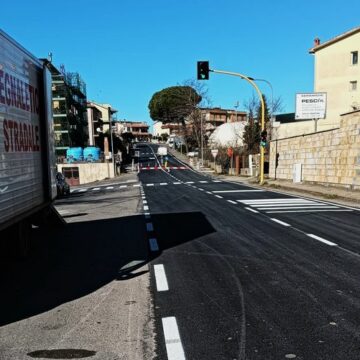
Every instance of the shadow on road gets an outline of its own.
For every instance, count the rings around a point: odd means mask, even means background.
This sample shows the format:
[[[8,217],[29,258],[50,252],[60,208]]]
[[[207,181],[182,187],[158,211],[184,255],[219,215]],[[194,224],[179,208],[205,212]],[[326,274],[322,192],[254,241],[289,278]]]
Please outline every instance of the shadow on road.
[[[33,242],[32,254],[25,260],[21,261],[0,259],[0,279],[1,287],[0,308],[0,326],[24,319],[50,310],[64,303],[86,296],[114,280],[127,280],[145,273],[147,271],[133,272],[162,253],[150,253],[148,245],[148,237],[157,236],[161,252],[215,231],[201,212],[189,213],[164,214],[154,215],[152,219],[156,233],[152,234],[146,233],[145,220],[142,215],[72,223],[68,224],[65,228],[56,230],[34,229],[32,234]]]

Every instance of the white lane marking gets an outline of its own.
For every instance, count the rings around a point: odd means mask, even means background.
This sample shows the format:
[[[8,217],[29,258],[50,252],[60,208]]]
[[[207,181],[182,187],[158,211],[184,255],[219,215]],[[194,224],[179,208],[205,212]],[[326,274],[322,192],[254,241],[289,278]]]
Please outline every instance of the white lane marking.
[[[154,186],[154,184],[152,183],[148,184],[145,185],[148,187]]]
[[[291,226],[291,225],[275,218],[270,218],[271,220],[280,224],[284,226]]]
[[[219,183],[223,181],[217,180],[212,181],[215,183]]]
[[[208,194],[212,194],[212,192],[208,191],[205,192]]]
[[[312,210],[313,209],[309,210],[298,210],[280,211],[267,211],[265,212],[270,214],[273,213],[295,213],[312,212],[351,212],[354,210],[337,209],[333,210],[329,209],[320,210],[322,209],[316,209]]]
[[[85,192],[89,189],[79,189],[78,193],[79,192],[83,193],[81,192]]]
[[[110,190],[115,188],[113,186],[109,186],[105,188],[107,189],[105,190]]]
[[[323,204],[322,204],[307,202],[292,202],[282,203],[276,202],[278,203],[267,203],[247,204],[245,205],[260,207],[271,207],[278,206],[276,207],[283,206],[327,206]]]
[[[146,205],[143,207],[144,211],[148,211],[149,210],[149,206]]]
[[[257,209],[260,210],[283,210],[302,209],[312,209],[316,208],[323,209],[335,209],[338,207],[332,206],[320,205],[316,206],[310,205],[300,205],[298,206],[286,206],[266,207],[258,206]]]
[[[203,191],[205,190],[201,188],[197,188],[201,191]]]
[[[159,251],[159,247],[157,241],[157,239],[155,238],[150,238],[149,241],[150,246],[150,250],[154,252]]]
[[[147,213],[144,213],[146,219],[150,219],[151,218],[151,214],[149,212],[145,212]]]
[[[330,246],[338,246],[337,244],[322,238],[316,235],[312,234],[305,234],[308,236],[314,239],[324,243]]]
[[[266,190],[222,190],[220,191],[214,191],[214,193],[235,193],[252,192],[263,192]]]
[[[147,201],[145,200],[143,200],[143,204],[147,204]]]
[[[201,183],[208,183],[208,181],[198,181]]]
[[[160,183],[161,187],[162,186],[168,185],[168,183]]]
[[[168,291],[169,289],[165,271],[164,266],[161,264],[157,264],[159,265],[154,265],[154,270],[156,282],[157,290],[159,292],[164,291]]]
[[[223,199],[223,197],[219,195],[214,195],[218,198]]]
[[[178,185],[182,183],[180,182],[173,182],[174,185]]]
[[[118,188],[122,189],[123,188],[127,188],[127,185],[122,185]]]
[[[140,187],[142,185],[138,184],[134,184],[133,187]]]
[[[67,210],[57,210],[60,215],[70,214],[69,213],[71,212]]]
[[[99,191],[101,189],[98,187],[94,188],[93,187],[92,191]]]
[[[185,356],[178,329],[177,322],[175,317],[165,317],[167,318],[162,318],[162,322],[165,340],[167,355],[168,360],[185,360]]]
[[[258,211],[248,207],[246,207],[244,208],[254,213],[258,213]]]
[[[256,199],[238,200],[238,201],[246,204],[257,203],[269,203],[274,202],[272,203],[279,202],[286,202],[293,201],[302,202],[306,201],[309,202],[308,200],[291,198],[277,198],[271,199],[265,198],[263,199]]]
[[[185,182],[185,184],[193,184],[195,182],[191,181],[187,181],[189,182]]]
[[[236,204],[236,202],[231,200],[227,200],[229,203]]]
[[[154,231],[154,228],[152,223],[146,223],[146,226],[147,232],[151,232]]]

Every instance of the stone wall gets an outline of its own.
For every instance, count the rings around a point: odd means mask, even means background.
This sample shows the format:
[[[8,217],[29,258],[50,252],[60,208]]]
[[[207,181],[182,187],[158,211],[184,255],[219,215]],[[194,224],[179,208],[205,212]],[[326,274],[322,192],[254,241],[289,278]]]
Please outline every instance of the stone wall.
[[[280,179],[293,180],[293,166],[298,163],[302,163],[302,181],[320,183],[330,185],[346,187],[353,189],[360,189],[360,109],[351,113],[341,115],[340,128],[332,130],[305,135],[287,138],[274,140],[270,142],[269,173],[269,177],[273,179]]]

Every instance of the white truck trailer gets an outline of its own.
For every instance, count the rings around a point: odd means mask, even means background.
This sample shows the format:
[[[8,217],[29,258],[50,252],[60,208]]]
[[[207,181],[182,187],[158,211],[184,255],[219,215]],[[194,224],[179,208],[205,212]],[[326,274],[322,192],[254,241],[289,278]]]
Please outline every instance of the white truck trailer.
[[[0,250],[9,245],[13,248],[25,253],[28,247],[28,236],[32,223],[37,221],[36,217],[43,217],[44,212],[52,213],[52,201],[56,196],[54,138],[52,121],[51,94],[51,76],[44,63],[31,54],[14,40],[0,30]]]

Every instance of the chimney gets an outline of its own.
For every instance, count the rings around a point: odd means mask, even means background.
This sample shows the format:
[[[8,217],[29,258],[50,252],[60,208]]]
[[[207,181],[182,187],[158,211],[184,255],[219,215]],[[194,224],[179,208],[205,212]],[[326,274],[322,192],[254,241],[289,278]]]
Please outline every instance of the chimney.
[[[320,39],[319,38],[315,38],[314,41],[314,47],[321,45],[320,44]]]

